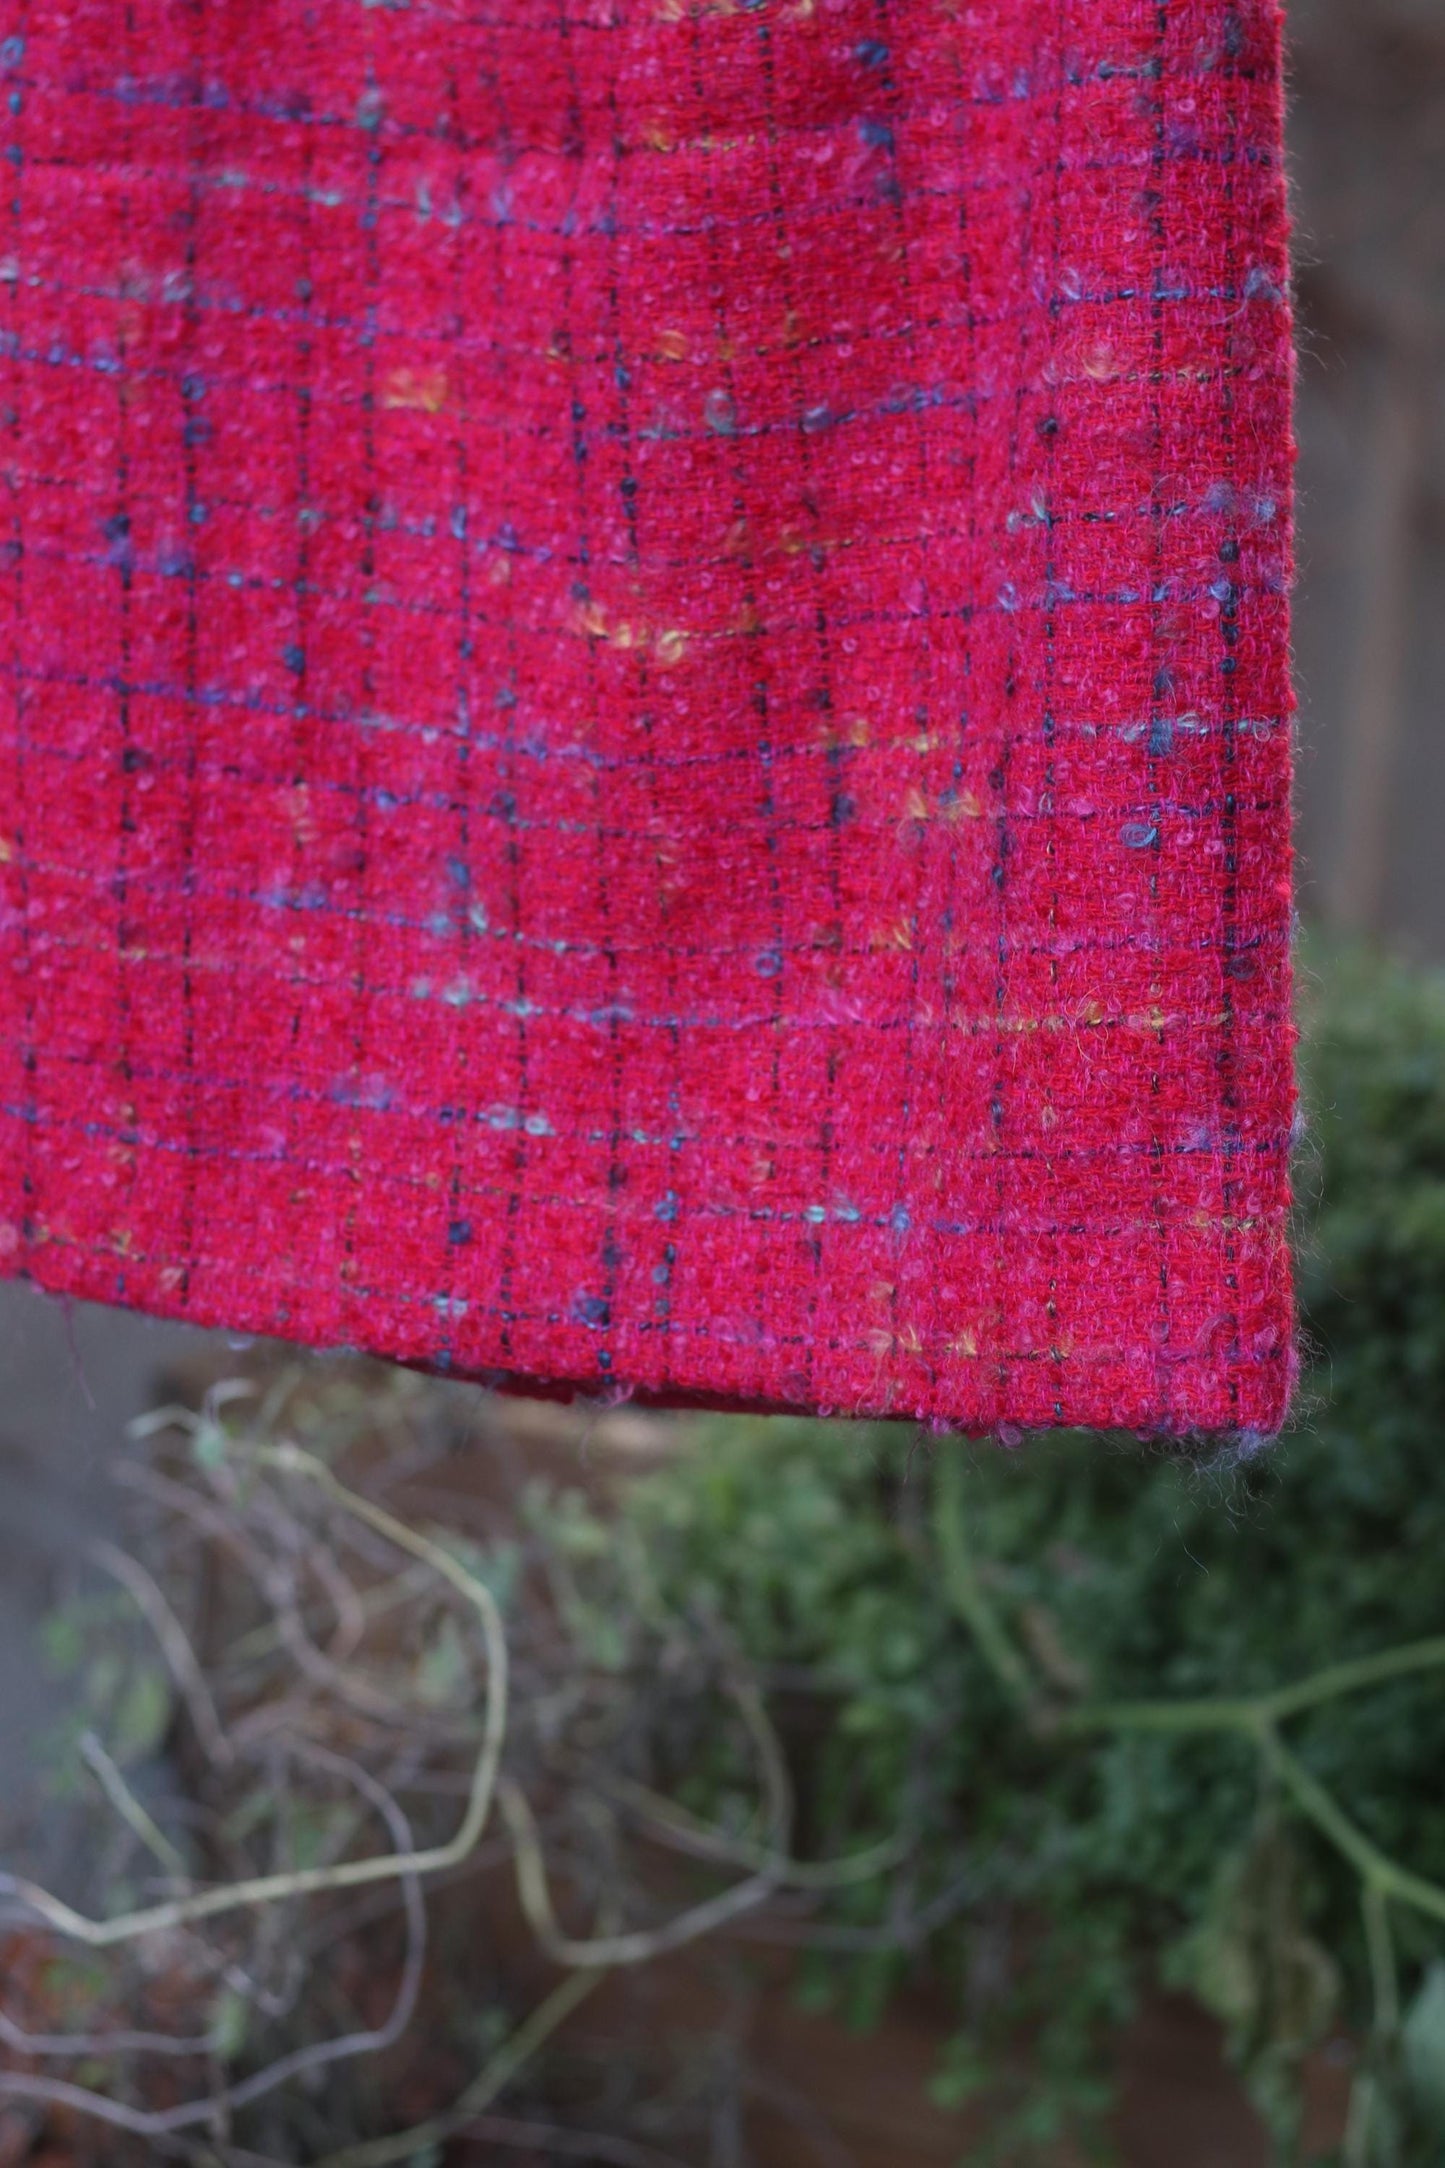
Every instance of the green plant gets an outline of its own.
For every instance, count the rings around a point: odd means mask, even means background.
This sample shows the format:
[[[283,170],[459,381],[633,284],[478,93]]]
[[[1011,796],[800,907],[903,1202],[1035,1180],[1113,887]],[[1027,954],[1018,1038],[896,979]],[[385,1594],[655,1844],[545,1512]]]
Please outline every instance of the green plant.
[[[904,1864],[828,1898],[801,1990],[866,2022],[921,1957],[955,1986],[962,2024],[937,2082],[948,2100],[986,2083],[999,2105],[997,2157],[1022,2161],[1061,2130],[1105,2150],[1107,2039],[1152,1973],[1193,1988],[1220,2016],[1285,2162],[1297,2158],[1300,2062],[1340,2023],[1362,2039],[1346,2168],[1400,2168],[1439,2160],[1445,2087],[1445,1894],[1445,1591],[1445,989],[1438,980],[1347,956],[1304,986],[1306,1141],[1301,1157],[1301,1300],[1310,1357],[1294,1428],[1272,1448],[1193,1463],[1132,1439],[1078,1435],[1032,1440],[1020,1451],[924,1441],[898,1427],[729,1422],[623,1497],[621,1540],[603,1541],[578,1500],[532,1507],[573,1518],[578,1604],[607,1620],[620,1671],[648,1667],[669,1619],[692,1621],[727,1643],[765,1686],[811,1845],[830,1854],[895,1836],[908,1844]],[[747,1789],[733,1753],[702,1735],[675,1741],[679,1795],[708,1822],[733,1825]],[[1269,1698],[1311,1679],[1293,1705]]]

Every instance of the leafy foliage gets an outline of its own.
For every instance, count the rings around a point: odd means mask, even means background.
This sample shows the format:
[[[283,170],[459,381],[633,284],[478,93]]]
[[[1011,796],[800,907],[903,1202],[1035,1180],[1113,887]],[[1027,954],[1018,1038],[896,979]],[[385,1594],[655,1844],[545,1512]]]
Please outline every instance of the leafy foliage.
[[[1335,2025],[1366,2034],[1376,2016],[1357,1877],[1266,1783],[1249,1740],[1223,1732],[1122,1731],[1063,1741],[1025,1723],[957,1607],[939,1540],[939,1477],[947,1453],[966,1452],[970,1541],[989,1600],[1056,1699],[1256,1695],[1334,1662],[1445,1631],[1445,986],[1367,958],[1342,958],[1304,988],[1306,1140],[1302,1150],[1301,1293],[1309,1359],[1294,1428],[1272,1448],[1196,1463],[1132,1439],[1072,1433],[1023,1447],[931,1445],[902,1427],[763,1422],[715,1424],[701,1449],[633,1487],[623,1498],[624,1541],[596,1542],[579,1497],[533,1505],[571,1526],[577,1603],[605,1624],[619,1669],[647,1667],[668,1616],[706,1623],[760,1673],[789,1755],[809,1844],[822,1856],[905,1831],[912,1842],[904,1867],[827,1901],[825,1926],[880,1932],[860,1954],[819,1953],[803,1968],[802,1991],[867,2021],[921,1956],[955,1988],[962,2026],[937,2088],[955,2101],[983,2084],[1007,2095],[1008,2041],[1031,2035],[1030,2076],[999,2136],[999,2157],[1020,2162],[1061,2127],[1102,2148],[1107,2040],[1151,1972],[1192,1988],[1220,2015],[1287,2162],[1296,2155],[1300,2058]],[[1291,1729],[1294,1751],[1369,1839],[1422,1876],[1445,1881],[1445,1699],[1435,1672],[1322,1704]],[[1405,1987],[1416,1996],[1399,2040],[1378,2041],[1367,2066],[1376,2105],[1351,2127],[1349,2168],[1436,2160],[1441,2092],[1439,1928],[1397,1908],[1392,1920]],[[678,1792],[697,1813],[727,1823],[747,1785],[701,1736],[678,1741]]]

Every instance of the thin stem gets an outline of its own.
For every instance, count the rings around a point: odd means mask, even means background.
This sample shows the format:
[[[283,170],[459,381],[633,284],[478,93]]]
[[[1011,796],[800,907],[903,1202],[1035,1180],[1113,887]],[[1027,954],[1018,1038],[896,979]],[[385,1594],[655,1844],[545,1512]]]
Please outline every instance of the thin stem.
[[[108,1800],[135,1836],[170,1877],[183,1884],[189,1883],[190,1877],[186,1862],[176,1847],[163,1833],[127,1783],[121,1771],[96,1735],[88,1729],[79,1739],[79,1751],[97,1779]]]
[[[420,1588],[426,1585],[427,1576],[418,1564],[413,1564],[376,1589],[369,1590],[359,1599],[368,1624],[413,1600]],[[273,1619],[242,1635],[223,1652],[222,1663],[227,1666],[240,1666],[282,1650],[285,1645],[285,1635],[280,1624]],[[300,1615],[304,1626],[308,1617],[307,1607],[301,1606]]]
[[[1358,2072],[1351,2087],[1342,2153],[1343,2168],[1370,2168],[1371,2140],[1380,2092],[1379,2082],[1373,2070],[1364,2067]]]
[[[466,2128],[468,2123],[484,2113],[551,2036],[607,1975],[598,1968],[581,1968],[570,1973],[507,2039],[450,2109],[404,2131],[336,2151],[313,2164],[313,2168],[388,2168],[391,2163],[407,2160]]]
[[[482,1740],[462,1821],[450,1841],[425,1850],[376,1856],[334,1865],[259,1876],[106,1919],[90,1918],[24,1878],[0,1875],[0,1893],[19,1899],[58,1932],[91,1948],[102,1948],[245,1908],[313,1894],[445,1871],[469,1857],[483,1834],[491,1810],[507,1725],[507,1647],[502,1617],[492,1592],[448,1551],[340,1483],[325,1464],[292,1444],[241,1446],[232,1441],[230,1447],[261,1465],[309,1481],[399,1548],[424,1561],[460,1593],[479,1615],[487,1653],[487,1694]]]
[[[125,2131],[152,2139],[158,2138],[153,2117],[148,2113],[108,2099],[98,2092],[68,2080],[40,2077],[21,2072],[2,2072],[0,2076],[0,2097],[68,2108]]]
[[[20,2056],[41,2058],[104,2058],[144,2054],[160,2055],[181,2059],[198,2057],[212,2052],[213,2044],[210,2034],[187,2037],[147,2031],[125,2031],[63,2034],[27,2032],[6,2011],[0,2009],[0,2042]]]
[[[1436,1636],[1322,1668],[1289,1685],[1251,1697],[1092,1703],[1058,1713],[1053,1728],[1073,1732],[1107,1729],[1174,1731],[1254,1728],[1283,1721],[1330,1700],[1402,1677],[1445,1667],[1445,1636]]]
[[[224,1767],[232,1760],[232,1749],[217,1713],[198,1658],[190,1640],[156,1581],[137,1560],[106,1539],[98,1539],[89,1546],[91,1558],[122,1584],[151,1627],[204,1750],[212,1761]]]
[[[556,1918],[546,1867],[530,1805],[517,1787],[505,1783],[500,1792],[501,1805],[513,1839],[517,1892],[522,1909],[538,1941],[557,1962],[576,1967],[609,1968],[639,1964],[692,1942],[766,1901],[779,1887],[780,1876],[771,1865],[735,1884],[730,1889],[677,1915],[658,1929],[617,1933],[580,1940],[565,1935]]]
[[[1389,1918],[1387,1893],[1374,1878],[1365,1879],[1361,1894],[1362,1911],[1374,1999],[1374,2031],[1379,2041],[1389,2043],[1398,2031],[1400,2011],[1398,1974],[1393,1935]]]
[[[1323,1702],[1398,1677],[1445,1666],[1445,1636],[1436,1636],[1323,1668],[1294,1684],[1263,1696],[1259,1705],[1271,1721],[1284,1719]]]
[[[965,1499],[965,1472],[962,1453],[944,1446],[939,1453],[935,1477],[933,1523],[943,1574],[943,1587],[954,1610],[969,1628],[986,1663],[1009,1698],[1029,1710],[1037,1697],[1027,1665],[1007,1634],[980,1580],[969,1543]]]
[[[737,1679],[728,1681],[735,1700],[759,1755],[766,1797],[771,1853],[786,1852],[790,1847],[794,1808],[792,1785],[782,1747],[759,1692],[750,1681]]]
[[[788,1888],[816,1891],[835,1889],[872,1879],[902,1862],[914,1848],[914,1839],[902,1831],[856,1852],[831,1860],[807,1861],[770,1853],[765,1846],[731,1835],[696,1816],[676,1802],[635,1781],[603,1771],[592,1781],[638,1815],[648,1835],[692,1856],[716,1859],[744,1868],[768,1869]]]
[[[1399,2023],[1398,1969],[1385,1892],[1372,1876],[1362,1882],[1361,1904],[1373,1995],[1374,2011],[1371,2041],[1351,2086],[1342,2156],[1343,2168],[1371,2168],[1374,2134]]]
[[[1264,1702],[1250,1699],[1202,1698],[1196,1699],[1092,1703],[1059,1712],[1051,1718],[1051,1730],[1069,1735],[1122,1730],[1168,1733],[1190,1733],[1214,1731],[1257,1732],[1268,1720]]]
[[[1351,1822],[1330,1795],[1270,1729],[1260,1735],[1265,1758],[1303,1812],[1383,1897],[1390,1897],[1440,1921],[1445,1921],[1445,1889],[1397,1865]]]

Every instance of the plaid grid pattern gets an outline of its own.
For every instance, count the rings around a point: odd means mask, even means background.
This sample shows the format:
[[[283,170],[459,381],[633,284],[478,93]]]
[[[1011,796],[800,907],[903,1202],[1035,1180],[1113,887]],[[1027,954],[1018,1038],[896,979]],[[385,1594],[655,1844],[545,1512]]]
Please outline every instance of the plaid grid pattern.
[[[481,1375],[702,1400],[920,1416],[972,1428],[1069,1422],[1266,1431],[1281,1421],[1292,1363],[1287,1253],[1290,357],[1275,0],[44,0],[0,2],[0,1266],[73,1294]]]

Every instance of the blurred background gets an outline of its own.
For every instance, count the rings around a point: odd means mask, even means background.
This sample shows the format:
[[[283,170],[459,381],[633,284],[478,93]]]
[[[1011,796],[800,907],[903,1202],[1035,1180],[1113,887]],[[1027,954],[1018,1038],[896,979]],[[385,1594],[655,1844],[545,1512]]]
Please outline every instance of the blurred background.
[[[97,1915],[175,1904],[161,1928],[98,1949],[51,1931],[0,1873],[0,2168],[173,2158],[212,2163],[612,2162],[623,2168],[897,2168],[1114,2161],[1122,2168],[1439,2168],[1445,2146],[1445,990],[1445,17],[1440,0],[1293,0],[1291,121],[1299,316],[1299,816],[1305,1093],[1300,1232],[1308,1369],[1293,1430],[1261,1461],[1196,1465],[1124,1439],[1063,1437],[1008,1454],[886,1427],[724,1422],[543,1406],[0,1290],[0,1861]],[[497,1805],[478,1844],[464,1820],[497,1705],[496,1632],[510,1648],[513,1691]],[[197,1886],[280,1875],[282,1893],[201,1922],[185,1912]],[[349,1888],[338,1862],[442,1846],[441,1864]],[[283,1440],[304,1445],[327,1477],[267,1459]]]
[[[1298,789],[1303,909],[1353,933],[1384,934],[1425,956],[1445,953],[1445,884],[1439,836],[1445,797],[1445,733],[1439,728],[1445,667],[1445,408],[1440,392],[1445,340],[1445,12],[1432,0],[1293,0],[1291,117],[1299,329],[1299,572],[1295,627],[1301,717]]]

